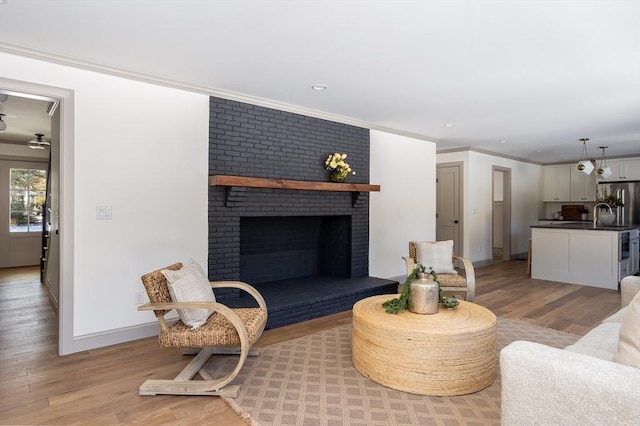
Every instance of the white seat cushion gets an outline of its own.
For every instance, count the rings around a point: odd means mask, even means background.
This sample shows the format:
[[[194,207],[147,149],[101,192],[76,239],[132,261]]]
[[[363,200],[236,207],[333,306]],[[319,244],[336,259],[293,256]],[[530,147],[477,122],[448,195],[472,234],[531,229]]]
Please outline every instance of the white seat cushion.
[[[588,355],[608,361],[612,360],[617,351],[620,327],[619,323],[612,322],[601,324],[591,330],[574,344],[564,348],[569,351]]]
[[[606,323],[610,322],[621,323],[623,317],[628,307],[624,307],[620,309],[615,313],[603,320],[602,323]]]

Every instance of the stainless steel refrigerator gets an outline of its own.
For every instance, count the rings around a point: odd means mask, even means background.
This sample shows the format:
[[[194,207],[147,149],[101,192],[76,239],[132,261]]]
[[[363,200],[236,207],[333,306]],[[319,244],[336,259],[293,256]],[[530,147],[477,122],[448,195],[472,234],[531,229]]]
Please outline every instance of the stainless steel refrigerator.
[[[632,181],[628,182],[598,183],[598,196],[605,194],[615,194],[623,200],[624,207],[618,207],[617,218],[617,225],[636,225],[640,226],[640,181]]]

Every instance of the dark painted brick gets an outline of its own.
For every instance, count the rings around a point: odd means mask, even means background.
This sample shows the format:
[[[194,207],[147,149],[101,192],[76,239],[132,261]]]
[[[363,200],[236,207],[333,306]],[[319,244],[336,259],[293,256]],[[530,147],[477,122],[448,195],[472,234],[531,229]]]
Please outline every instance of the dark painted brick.
[[[328,172],[324,168],[324,160],[333,152],[348,153],[347,161],[358,174],[349,177],[350,183],[369,183],[369,129],[362,128],[254,105],[211,97],[210,102],[210,114],[209,175],[218,174],[313,181],[328,181]],[[209,278],[213,280],[238,280],[240,276],[240,218],[266,216],[351,216],[351,236],[348,273],[351,278],[368,277],[368,255],[369,193],[361,193],[356,206],[352,207],[351,193],[338,192],[282,190],[250,188],[234,188],[229,191],[229,198],[225,199],[225,189],[212,187],[209,191]]]

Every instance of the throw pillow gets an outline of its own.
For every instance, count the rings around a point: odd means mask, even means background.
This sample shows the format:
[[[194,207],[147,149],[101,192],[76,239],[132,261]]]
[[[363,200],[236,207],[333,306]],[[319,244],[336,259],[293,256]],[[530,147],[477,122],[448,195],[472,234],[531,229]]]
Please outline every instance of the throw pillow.
[[[416,261],[429,269],[431,266],[436,274],[457,274],[457,272],[454,268],[452,259],[453,253],[453,240],[449,240],[445,241],[434,242],[424,241],[414,242],[416,249]]]
[[[194,262],[190,262],[178,271],[164,270],[160,271],[167,278],[169,292],[173,301],[178,302],[195,302],[208,301],[215,302],[215,297],[213,291],[206,275],[200,265]],[[178,314],[182,322],[194,330],[205,324],[209,317],[213,311],[208,309],[178,309]]]
[[[613,361],[618,363],[637,368],[640,368],[640,292],[638,292],[631,302],[622,319],[619,335],[618,346],[618,352],[613,356]]]

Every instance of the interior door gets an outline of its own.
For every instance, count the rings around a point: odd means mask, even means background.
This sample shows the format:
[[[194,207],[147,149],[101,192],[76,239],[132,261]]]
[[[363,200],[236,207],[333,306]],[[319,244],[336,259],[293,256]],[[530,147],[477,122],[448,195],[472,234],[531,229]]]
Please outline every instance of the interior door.
[[[445,163],[437,166],[436,197],[436,239],[439,241],[450,240],[454,240],[454,254],[461,257],[463,252],[462,233],[462,220],[461,216],[462,208],[462,189],[461,185],[462,163]]]
[[[511,259],[511,169],[493,165],[492,170],[493,175],[492,184],[492,225],[493,229],[492,236],[493,243],[492,244],[492,258],[499,257],[507,261]]]

